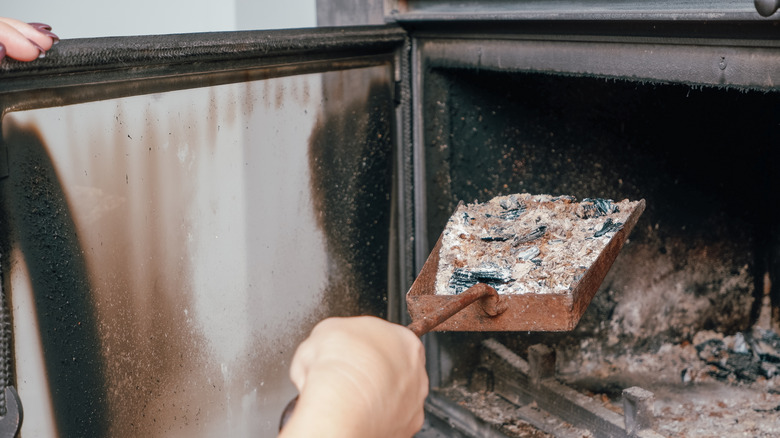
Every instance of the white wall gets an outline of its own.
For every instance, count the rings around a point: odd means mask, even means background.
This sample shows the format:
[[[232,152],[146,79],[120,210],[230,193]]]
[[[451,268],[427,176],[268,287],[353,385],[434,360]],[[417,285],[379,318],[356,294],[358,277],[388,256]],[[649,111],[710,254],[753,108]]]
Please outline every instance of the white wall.
[[[217,1],[199,0],[132,0],[116,1],[94,0],[73,0],[69,1],[47,0],[13,1],[7,0],[0,11],[1,15],[29,22],[43,22],[52,26],[54,32],[63,39],[91,37],[163,34],[220,31],[312,27],[316,25],[316,11],[315,0],[221,0]]]

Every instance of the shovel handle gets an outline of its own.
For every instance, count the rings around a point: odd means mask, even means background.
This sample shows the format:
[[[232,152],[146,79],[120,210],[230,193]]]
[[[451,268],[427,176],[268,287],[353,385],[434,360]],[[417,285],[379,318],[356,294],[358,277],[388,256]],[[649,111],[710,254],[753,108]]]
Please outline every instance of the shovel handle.
[[[508,305],[505,300],[501,300],[499,295],[494,288],[484,283],[478,283],[456,296],[458,297],[448,301],[445,305],[425,316],[411,323],[406,327],[419,337],[427,333],[474,302],[479,300],[482,309],[487,315],[492,317],[497,316],[507,311]]]
[[[478,283],[458,295],[456,299],[448,301],[445,305],[428,315],[413,322],[406,327],[419,337],[427,333],[437,326],[468,306],[476,301],[480,300],[481,308],[490,316],[496,316],[501,314],[507,310],[508,306],[505,300],[501,300],[499,295],[493,287],[483,283]],[[286,406],[282,414],[280,422],[279,431],[281,431],[284,426],[292,415],[298,400],[297,394]]]

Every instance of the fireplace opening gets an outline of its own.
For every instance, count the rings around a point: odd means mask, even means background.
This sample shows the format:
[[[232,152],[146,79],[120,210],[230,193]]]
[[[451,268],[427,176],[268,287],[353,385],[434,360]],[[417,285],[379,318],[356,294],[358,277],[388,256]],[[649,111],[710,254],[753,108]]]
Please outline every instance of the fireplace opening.
[[[659,433],[670,435],[702,432],[728,423],[732,431],[775,433],[780,415],[780,340],[778,326],[780,307],[780,280],[777,276],[778,231],[775,166],[780,142],[780,94],[750,89],[588,77],[466,69],[432,68],[423,76],[423,102],[428,236],[438,236],[458,201],[485,201],[495,196],[521,192],[647,201],[647,208],[577,328],[569,333],[442,333],[437,337],[442,387],[466,385],[480,366],[477,351],[484,340],[490,337],[524,358],[530,345],[545,344],[556,350],[558,378],[616,408],[623,389],[636,385],[655,391]]]

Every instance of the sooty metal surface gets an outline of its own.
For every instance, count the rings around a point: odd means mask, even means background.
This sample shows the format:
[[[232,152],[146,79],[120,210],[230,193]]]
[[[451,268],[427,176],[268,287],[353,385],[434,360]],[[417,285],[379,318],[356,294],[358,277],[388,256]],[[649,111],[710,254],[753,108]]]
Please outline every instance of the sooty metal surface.
[[[756,20],[770,16],[771,6],[757,8],[765,13],[760,15],[752,1],[734,0],[718,0],[714,1],[688,0],[675,1],[665,0],[642,1],[628,0],[618,2],[605,0],[534,0],[528,1],[498,0],[483,1],[465,0],[393,0],[388,12],[390,17],[396,20],[410,22],[429,20],[484,20],[489,21],[512,20],[652,20]],[[768,3],[763,0],[757,3]]]
[[[354,27],[344,28],[326,28],[270,31],[249,31],[80,39],[64,40],[48,51],[45,58],[28,63],[6,59],[0,66],[0,93],[36,90],[74,85],[121,82],[150,78],[165,78],[175,75],[211,73],[232,71],[251,76],[248,68],[268,68],[276,66],[294,67],[294,71],[299,72],[304,65],[324,61],[330,62],[330,69],[340,68],[335,59],[392,54],[405,38],[404,30],[396,26]]]
[[[4,266],[15,307],[14,334],[29,341],[15,351],[20,397],[38,401],[26,413],[23,436],[274,436],[279,413],[294,391],[286,375],[292,352],[314,323],[327,315],[387,314],[395,154],[393,125],[394,53],[398,29],[368,31],[251,33],[246,45],[227,36],[225,52],[212,39],[224,40],[224,35],[149,38],[63,42],[49,58],[27,65],[3,63],[1,99],[3,106],[2,143],[10,168],[1,185]]]

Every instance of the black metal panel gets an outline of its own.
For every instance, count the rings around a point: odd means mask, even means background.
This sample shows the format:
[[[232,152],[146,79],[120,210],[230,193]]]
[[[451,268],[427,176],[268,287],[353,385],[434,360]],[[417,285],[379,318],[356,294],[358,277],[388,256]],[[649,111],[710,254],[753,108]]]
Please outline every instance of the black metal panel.
[[[532,0],[528,1],[496,0],[483,1],[469,0],[442,1],[437,0],[409,0],[405,1],[393,1],[387,13],[390,17],[399,21],[450,20],[472,20],[476,19],[489,21],[506,20],[633,20],[706,20],[710,21],[731,20],[754,20],[765,19],[757,12],[752,0],[727,0],[705,1],[696,0],[668,1],[659,0],[651,1],[626,0],[620,1],[598,0]]]
[[[780,81],[780,53],[773,42],[766,44],[756,41],[752,47],[744,40],[740,46],[730,44],[716,45],[703,41],[680,40],[675,44],[663,39],[601,38],[580,37],[572,40],[536,40],[531,38],[473,39],[424,39],[419,42],[424,63],[431,67],[495,70],[511,72],[529,72],[664,82],[737,87],[755,89],[774,89]]]

